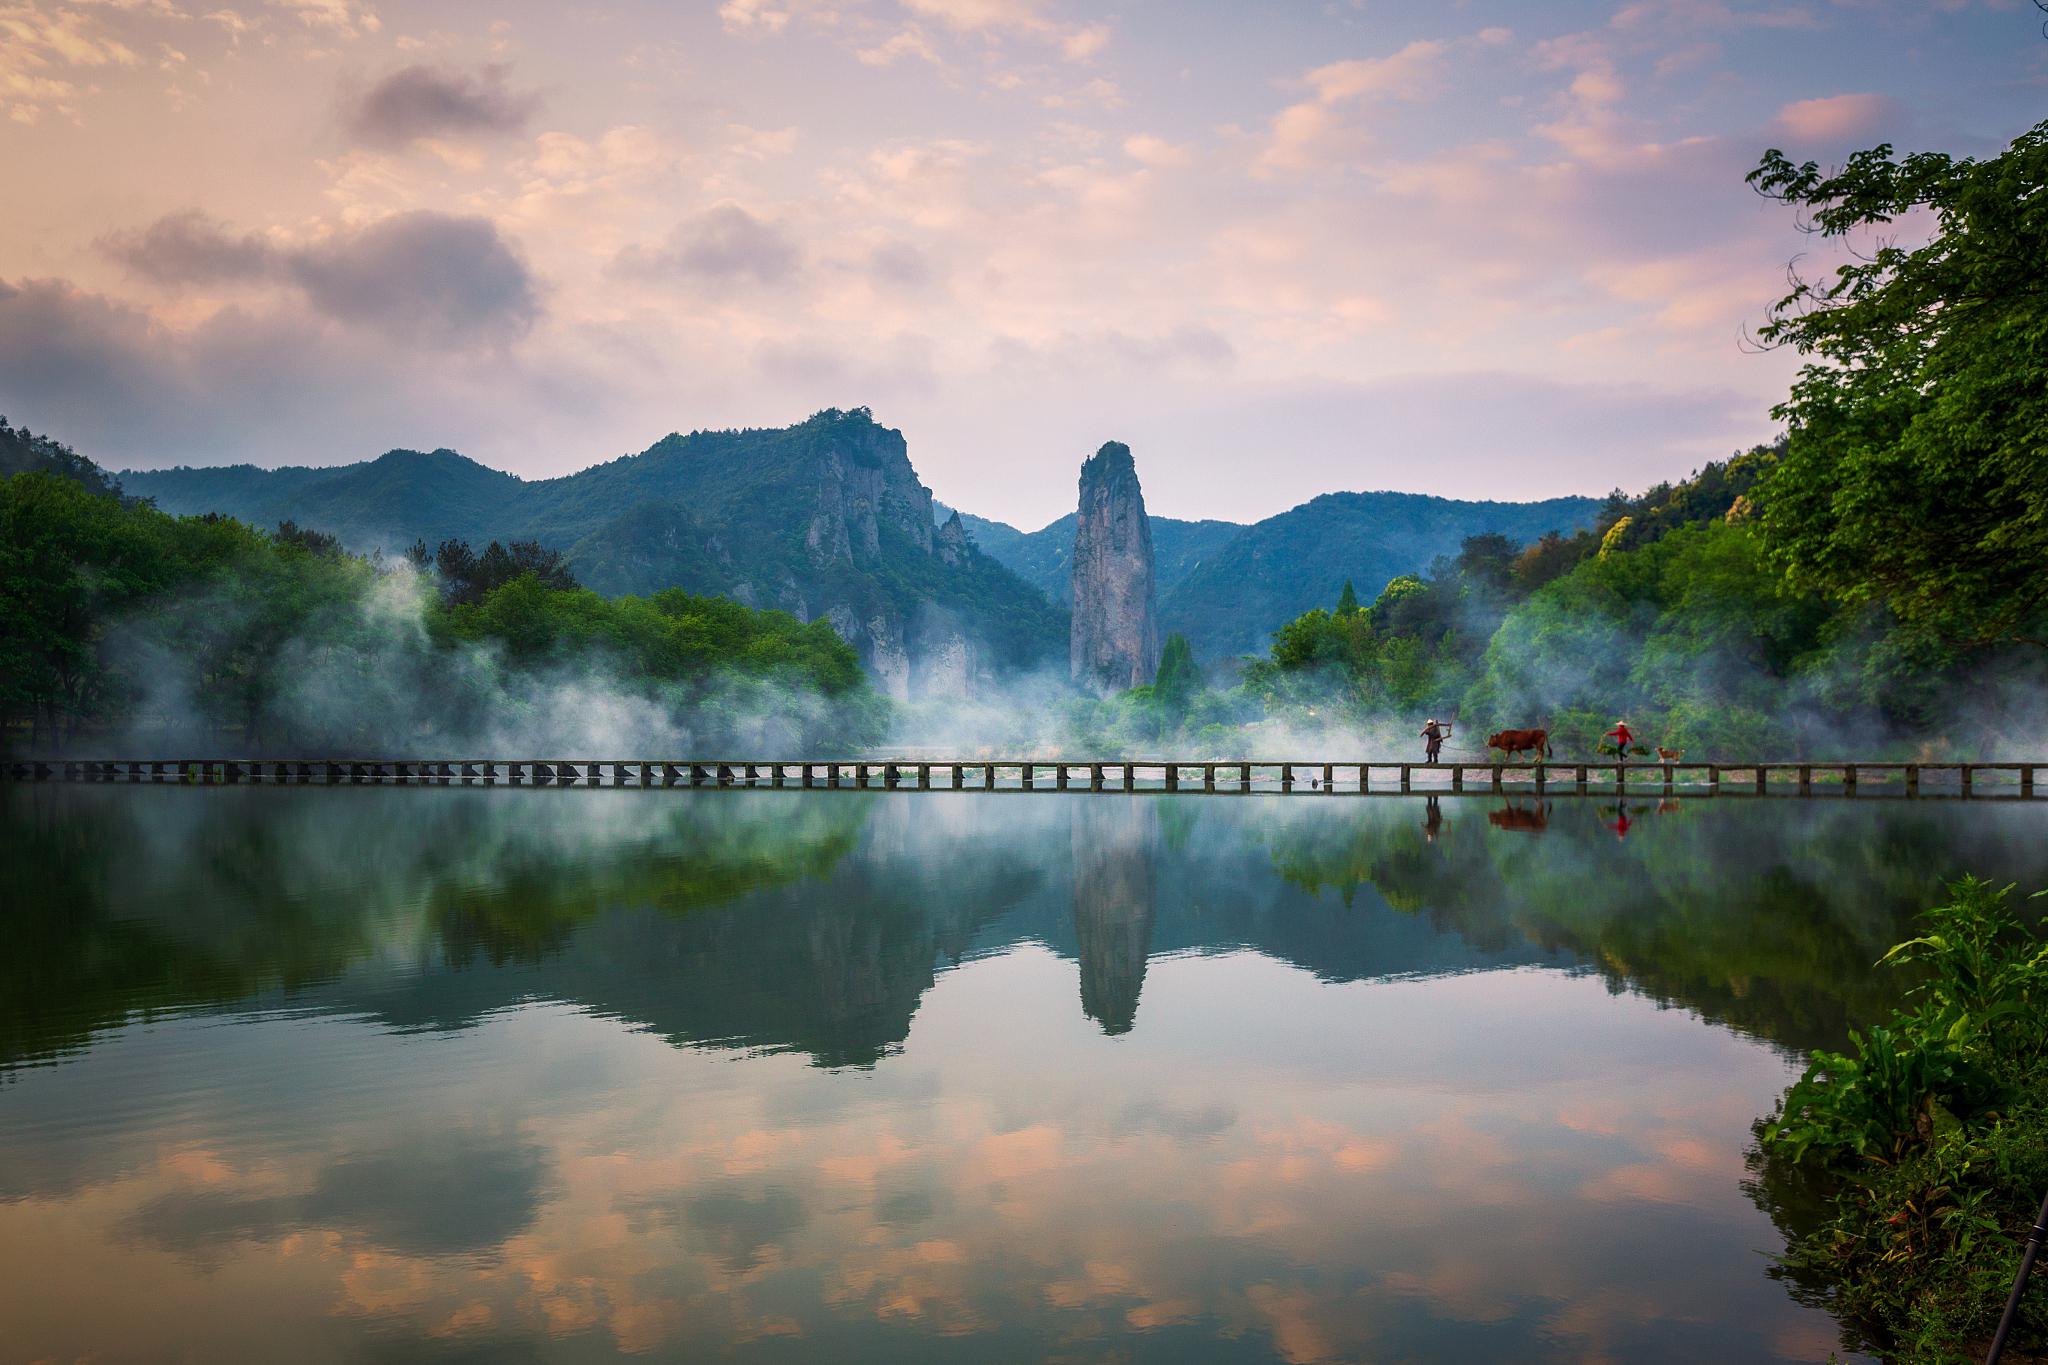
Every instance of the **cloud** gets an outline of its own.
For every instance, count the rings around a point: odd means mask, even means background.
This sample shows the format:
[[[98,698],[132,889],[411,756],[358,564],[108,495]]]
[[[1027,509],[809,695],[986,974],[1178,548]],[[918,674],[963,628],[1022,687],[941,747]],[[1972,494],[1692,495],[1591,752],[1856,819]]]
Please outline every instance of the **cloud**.
[[[0,114],[20,123],[36,123],[47,110],[72,113],[81,90],[62,73],[76,67],[90,70],[136,66],[141,60],[133,50],[110,35],[92,16],[75,9],[49,8],[37,3],[0,5]]]
[[[269,276],[278,264],[279,254],[271,245],[256,235],[235,236],[223,225],[195,210],[166,215],[144,229],[111,234],[100,241],[100,249],[138,276],[158,285],[207,284],[254,280]]]
[[[1146,166],[1157,168],[1185,166],[1193,160],[1189,149],[1150,134],[1136,134],[1127,138],[1122,147],[1128,156]]]
[[[781,228],[760,219],[734,203],[721,204],[679,223],[662,245],[653,248],[629,247],[618,255],[617,266],[628,274],[677,275],[714,283],[750,282],[762,285],[781,283],[795,275],[802,265],[802,254],[795,242]]]
[[[529,331],[540,311],[535,280],[489,219],[417,211],[390,217],[348,235],[293,252],[287,259],[287,270],[317,309],[334,318],[406,339],[444,346],[513,340]]]
[[[775,6],[768,0],[725,0],[718,11],[722,26],[727,33],[780,32],[786,27],[791,17],[788,8]]]
[[[1868,139],[1886,122],[1898,118],[1898,104],[1889,97],[1872,93],[1856,93],[1792,102],[1779,109],[1773,128],[1801,141],[1833,142]]]
[[[915,57],[935,65],[942,65],[941,60],[922,28],[912,25],[879,44],[857,50],[856,56],[862,63],[872,66],[887,66],[906,56]]]
[[[296,287],[322,316],[399,340],[441,347],[505,343],[525,334],[540,314],[537,286],[527,267],[488,219],[421,211],[397,215],[308,244],[278,245],[256,235],[237,235],[197,211],[169,215],[139,231],[114,234],[100,242],[103,250],[139,276],[161,286],[204,285],[287,285]]]
[[[929,283],[934,272],[925,253],[909,242],[893,241],[878,246],[869,253],[867,260],[867,272],[876,281],[901,288],[917,288]]]
[[[167,327],[143,308],[55,279],[0,280],[0,411],[62,434],[76,447],[111,465],[156,467],[181,462],[209,465],[237,461],[331,463],[398,446],[426,449],[459,443],[488,454],[496,441],[511,450],[533,441],[568,449],[611,416],[621,378],[588,356],[616,354],[602,338],[579,334],[575,348],[543,357],[497,347],[436,350],[397,344],[383,331],[337,324],[293,291],[257,307],[229,304],[189,327]],[[618,435],[637,434],[645,419],[624,423]]]
[[[378,32],[382,23],[375,14],[351,0],[264,0],[268,6],[293,15],[307,29],[326,30],[348,37],[357,36],[358,32]]]
[[[488,64],[476,76],[453,68],[418,64],[399,69],[373,85],[358,98],[349,101],[345,122],[352,137],[363,144],[393,150],[423,139],[480,135],[502,135],[520,132],[539,104],[538,94],[512,91],[506,85],[507,68]]]
[[[1313,98],[1289,106],[1274,117],[1260,166],[1265,170],[1302,170],[1342,155],[1358,140],[1339,111],[1345,106],[1368,101],[1408,101],[1418,99],[1435,86],[1449,45],[1437,40],[1418,40],[1385,57],[1343,60],[1312,69],[1301,78],[1313,93]],[[1505,39],[1501,38],[1481,36],[1490,45]]]

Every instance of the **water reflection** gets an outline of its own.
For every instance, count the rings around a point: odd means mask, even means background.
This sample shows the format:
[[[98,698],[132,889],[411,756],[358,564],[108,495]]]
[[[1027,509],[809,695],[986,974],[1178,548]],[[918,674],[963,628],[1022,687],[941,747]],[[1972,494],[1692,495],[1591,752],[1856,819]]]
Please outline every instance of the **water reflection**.
[[[1154,864],[1157,855],[1159,805],[1151,801],[1132,801],[1101,810],[1074,804],[1069,805],[1073,875],[1073,920],[1079,958],[1082,1010],[1111,1036],[1129,1031],[1134,1024],[1150,949],[1155,908]]]
[[[0,1340],[37,1355],[581,1359],[616,1355],[999,1359],[1817,1359],[1836,1342],[1833,1326],[1761,1273],[1777,1233],[1740,1192],[1749,1124],[1789,1076],[1788,1048],[1829,1040],[1897,987],[1868,966],[1944,874],[1964,867],[2040,885],[2039,816],[2032,808],[1712,802],[1635,809],[1625,842],[1594,801],[1125,798],[761,793],[163,790],[67,788],[4,794],[0,871],[20,950],[0,960]]]

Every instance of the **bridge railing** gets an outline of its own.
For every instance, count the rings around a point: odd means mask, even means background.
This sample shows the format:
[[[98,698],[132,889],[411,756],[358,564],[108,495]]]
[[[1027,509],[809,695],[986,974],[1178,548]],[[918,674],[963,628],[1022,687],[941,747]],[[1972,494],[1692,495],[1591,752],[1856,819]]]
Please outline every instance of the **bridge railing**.
[[[577,787],[1037,791],[1369,794],[1391,792],[1532,791],[1542,793],[1657,789],[1714,794],[2036,796],[2043,764],[2021,761],[1964,762],[1822,761],[1722,763],[1617,761],[1421,762],[1346,760],[1120,758],[826,759],[572,759],[216,758],[125,759],[27,758],[0,760],[0,778],[18,782],[339,785],[474,785],[528,787]]]

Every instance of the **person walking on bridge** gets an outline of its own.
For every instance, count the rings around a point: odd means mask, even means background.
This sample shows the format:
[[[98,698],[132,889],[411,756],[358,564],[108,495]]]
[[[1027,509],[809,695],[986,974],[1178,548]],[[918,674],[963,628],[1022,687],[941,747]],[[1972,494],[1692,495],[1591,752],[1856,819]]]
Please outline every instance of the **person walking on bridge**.
[[[1634,740],[1634,734],[1624,718],[1617,721],[1612,729],[1603,737],[1615,740],[1617,758],[1625,759]]]
[[[1438,763],[1443,740],[1452,728],[1448,722],[1441,722],[1434,718],[1430,718],[1420,733],[1425,742],[1426,763]]]

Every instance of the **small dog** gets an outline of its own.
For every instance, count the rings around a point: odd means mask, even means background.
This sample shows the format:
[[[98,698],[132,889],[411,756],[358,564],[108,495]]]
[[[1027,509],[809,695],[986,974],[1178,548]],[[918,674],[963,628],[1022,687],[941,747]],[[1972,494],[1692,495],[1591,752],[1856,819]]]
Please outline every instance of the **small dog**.
[[[1667,763],[1676,763],[1683,760],[1684,751],[1659,747],[1654,750],[1661,761]]]

